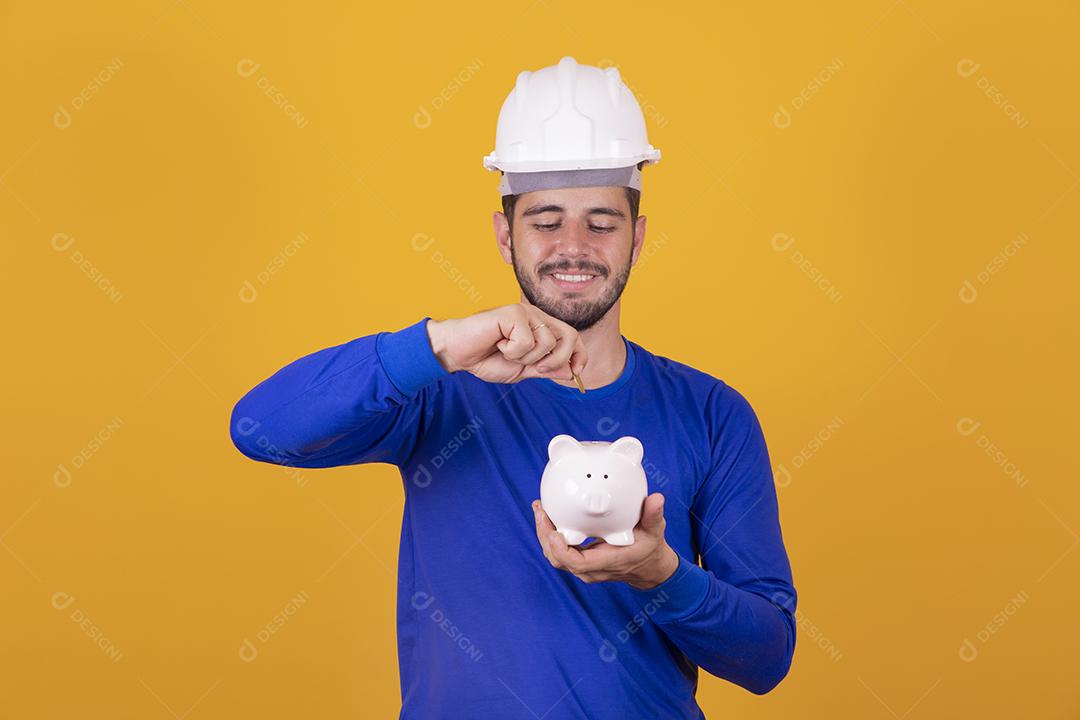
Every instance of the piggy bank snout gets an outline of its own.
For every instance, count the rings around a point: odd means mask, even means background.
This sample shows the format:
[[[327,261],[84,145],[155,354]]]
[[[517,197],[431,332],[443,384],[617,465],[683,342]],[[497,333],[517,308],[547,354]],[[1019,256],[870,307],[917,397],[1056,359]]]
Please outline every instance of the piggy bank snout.
[[[583,506],[587,514],[593,516],[604,516],[611,512],[613,505],[613,498],[610,492],[602,490],[592,490],[585,492],[582,496]]]

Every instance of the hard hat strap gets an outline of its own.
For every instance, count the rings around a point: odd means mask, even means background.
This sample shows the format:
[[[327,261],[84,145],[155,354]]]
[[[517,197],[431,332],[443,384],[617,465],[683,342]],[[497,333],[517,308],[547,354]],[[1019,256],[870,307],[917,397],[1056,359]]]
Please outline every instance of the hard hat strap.
[[[627,167],[611,168],[530,172],[504,172],[501,176],[499,189],[501,196],[512,195],[541,190],[571,187],[600,186],[623,186],[641,190],[641,172],[636,164]]]

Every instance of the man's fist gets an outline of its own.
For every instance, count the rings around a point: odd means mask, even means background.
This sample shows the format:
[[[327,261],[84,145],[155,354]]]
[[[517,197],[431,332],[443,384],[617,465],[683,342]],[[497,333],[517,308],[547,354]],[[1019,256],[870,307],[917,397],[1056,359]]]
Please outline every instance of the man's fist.
[[[427,321],[427,331],[434,353],[448,372],[463,370],[487,382],[510,383],[529,378],[544,377],[572,380],[574,374],[580,374],[587,363],[587,353],[577,331],[568,324],[545,313],[534,305],[516,303],[481,312],[464,318]]]

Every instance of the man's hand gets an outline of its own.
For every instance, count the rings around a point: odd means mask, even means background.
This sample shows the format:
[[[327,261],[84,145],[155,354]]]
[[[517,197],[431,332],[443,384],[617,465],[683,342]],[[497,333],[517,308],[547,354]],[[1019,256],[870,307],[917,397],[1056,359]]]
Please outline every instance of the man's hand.
[[[555,568],[567,570],[586,583],[617,580],[624,581],[639,590],[651,589],[671,577],[678,568],[679,556],[666,542],[664,531],[666,524],[663,514],[664,496],[660,493],[654,493],[645,499],[641,519],[633,530],[634,544],[627,546],[612,546],[599,539],[586,546],[568,546],[561,534],[557,531],[538,500],[532,503],[535,517],[536,531],[545,556]]]
[[[510,383],[529,378],[544,377],[571,380],[574,372],[580,375],[587,362],[587,353],[577,331],[568,324],[545,313],[537,307],[522,302],[487,310],[464,318],[427,321],[427,331],[434,353],[444,368],[450,372],[464,370],[487,382]]]

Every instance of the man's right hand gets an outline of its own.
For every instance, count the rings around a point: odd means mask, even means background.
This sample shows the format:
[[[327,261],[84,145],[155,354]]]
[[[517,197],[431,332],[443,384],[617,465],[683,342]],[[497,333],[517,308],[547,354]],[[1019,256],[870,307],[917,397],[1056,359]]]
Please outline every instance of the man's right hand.
[[[513,383],[527,378],[544,377],[572,380],[572,373],[580,374],[587,363],[587,353],[578,332],[568,324],[549,315],[532,305],[521,302],[480,312],[467,317],[437,321],[432,319],[427,322],[427,331],[434,353],[444,368],[450,372],[464,370],[484,381],[496,383]]]

